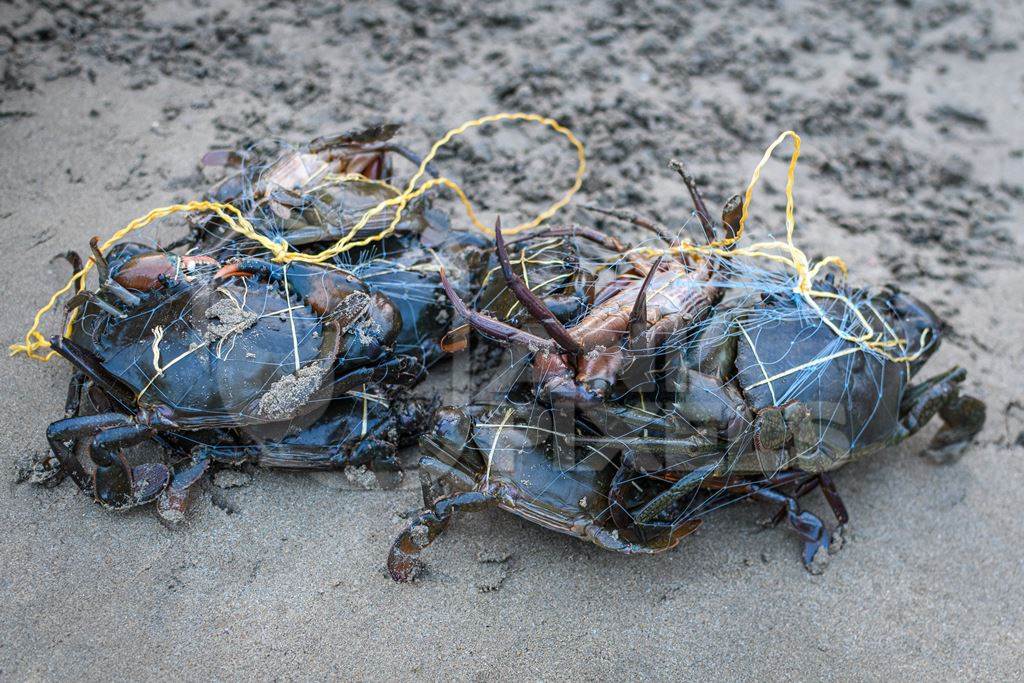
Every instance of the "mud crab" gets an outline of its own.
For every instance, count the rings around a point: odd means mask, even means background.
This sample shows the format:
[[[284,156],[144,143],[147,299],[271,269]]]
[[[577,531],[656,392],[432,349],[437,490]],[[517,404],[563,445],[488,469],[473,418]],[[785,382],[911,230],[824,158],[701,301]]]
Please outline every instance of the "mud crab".
[[[343,271],[294,263],[283,267],[253,257],[225,265],[207,256],[181,256],[125,242],[104,255],[91,242],[101,282],[96,291],[81,290],[67,305],[78,313],[69,334],[51,339],[52,347],[74,366],[65,418],[53,423],[46,433],[53,455],[38,466],[42,478],[56,482],[66,475],[104,507],[122,509],[159,499],[159,511],[173,521],[182,510],[190,488],[214,459],[235,463],[245,458],[280,467],[319,468],[359,464],[393,466],[394,445],[419,430],[429,407],[394,396],[376,403],[369,430],[338,429],[351,418],[333,399],[358,392],[364,395],[414,383],[422,374],[422,364],[415,358],[390,351],[401,326],[401,318],[389,299]],[[161,462],[130,466],[122,450],[153,437],[165,445],[212,443],[212,447],[199,449],[186,466],[173,468]],[[83,387],[89,384],[94,402],[108,409],[98,415],[78,415]],[[286,448],[264,448],[268,441],[283,444]]]
[[[241,207],[252,224],[263,234],[282,241],[305,253],[316,254],[346,235],[355,242],[389,227],[395,214],[392,206],[373,217],[358,233],[350,232],[367,210],[395,196],[397,190],[386,182],[392,179],[391,153],[397,153],[419,166],[420,156],[391,141],[399,127],[392,123],[315,139],[300,149],[289,149],[272,160],[246,159],[238,152],[209,153],[204,162],[242,167],[210,189],[209,198]],[[456,291],[503,319],[516,315],[518,303],[503,296],[503,283],[494,276],[496,265],[489,242],[475,231],[453,230],[446,213],[433,209],[427,197],[419,197],[403,208],[402,217],[389,236],[335,256],[331,263],[360,277],[370,288],[390,296],[404,321],[395,346],[398,352],[415,354],[428,366],[444,355],[440,343],[451,321],[447,299],[440,285],[439,272],[443,267]],[[524,275],[533,273],[533,287],[548,304],[560,312],[578,308],[580,283],[572,278],[583,271],[573,266],[575,256],[563,230],[526,234],[516,241],[514,257]],[[193,216],[193,234],[179,245],[226,260],[259,254],[259,245],[240,239],[214,216]],[[431,164],[425,170],[436,175]]]
[[[418,556],[460,512],[497,507],[541,525],[618,552],[647,554],[666,551],[699,526],[705,515],[727,503],[747,498],[779,505],[775,521],[786,519],[804,543],[802,558],[809,570],[830,548],[831,536],[824,522],[799,506],[800,497],[820,487],[841,526],[849,517],[829,473],[845,464],[908,438],[938,414],[944,423],[931,442],[932,451],[948,458],[960,452],[985,423],[985,404],[959,391],[967,373],[957,368],[916,384],[911,381],[939,345],[942,323],[928,306],[890,286],[873,292],[819,283],[847,294],[871,325],[906,341],[900,361],[837,337],[793,290],[791,282],[755,296],[725,298],[727,260],[632,262],[630,271],[595,293],[586,316],[568,327],[531,294],[510,268],[504,269],[510,290],[550,336],[541,337],[471,309],[448,287],[454,308],[478,331],[503,343],[526,347],[529,368],[465,407],[441,408],[433,431],[421,440],[424,507],[394,542],[387,563],[391,577],[402,582],[416,577],[422,564]],[[716,229],[691,178],[684,175],[704,230],[713,242]],[[738,197],[727,202],[720,227],[732,235],[738,218]],[[849,325],[850,312],[834,300],[822,311],[839,325]],[[504,265],[509,263],[499,228],[495,248]]]
[[[401,126],[394,124],[382,124],[314,139],[300,149],[288,149],[269,161],[238,152],[223,150],[207,153],[202,160],[205,166],[225,166],[238,169],[213,186],[207,194],[211,200],[233,204],[243,211],[256,228],[268,236],[287,240],[289,244],[299,247],[334,241],[346,235],[367,210],[384,200],[392,198],[398,192],[388,184],[393,175],[392,152],[419,166],[422,161],[419,155],[391,140]],[[192,218],[197,235],[194,239],[205,251],[229,248],[246,249],[249,245],[239,243],[237,234],[228,231],[214,218],[204,215]],[[418,234],[429,224],[447,228],[447,218],[443,213],[430,210],[427,200],[417,200],[405,210],[396,232]],[[390,224],[395,214],[394,208],[388,208],[371,219],[353,239],[359,239],[379,232]],[[428,164],[426,172],[436,175],[434,167]]]
[[[452,322],[438,276],[442,262],[449,275],[448,286],[473,299],[484,282],[494,283],[487,241],[477,234],[451,230],[445,215],[419,200],[408,207],[394,234],[341,254],[325,266],[277,265],[264,260],[258,244],[242,239],[216,218],[193,216],[191,234],[158,252],[135,244],[119,244],[106,258],[92,245],[102,280],[97,292],[80,292],[68,305],[79,313],[68,337],[54,340],[54,349],[76,366],[65,417],[48,430],[53,456],[36,466],[36,478],[57,483],[66,473],[107,507],[128,507],[159,498],[159,513],[170,522],[180,518],[191,489],[213,463],[315,469],[365,465],[380,475],[398,467],[396,448],[424,432],[436,402],[406,392],[444,352],[441,342]],[[389,152],[398,152],[418,164],[419,157],[390,141],[395,125],[316,139],[301,151],[290,150],[265,165],[254,159],[211,189],[210,198],[243,207],[247,219],[266,235],[280,237],[299,249],[314,254],[348,232],[364,210],[393,195]],[[538,296],[558,308],[561,294],[579,285],[565,278],[577,270],[561,266],[571,258],[557,232],[521,239],[514,252],[525,277],[533,277]],[[120,450],[151,438],[172,455],[173,467],[157,462],[130,468]],[[83,385],[93,388],[89,395],[100,416],[78,416]],[[259,412],[288,390],[289,409],[272,414]],[[239,154],[209,154],[206,163],[242,164]],[[329,344],[344,332],[334,357]],[[324,370],[319,383],[310,367]],[[367,225],[376,231],[390,223]]]
[[[207,255],[180,255],[130,243],[118,245],[106,257],[92,244],[102,283],[96,291],[80,291],[67,305],[78,313],[69,335],[52,339],[53,348],[75,366],[64,418],[47,430],[52,454],[36,466],[35,480],[55,484],[67,475],[106,508],[126,508],[158,499],[158,512],[168,523],[182,519],[192,488],[215,463],[297,469],[338,469],[365,466],[384,480],[400,467],[395,451],[427,431],[436,402],[407,392],[443,353],[440,343],[451,322],[437,278],[438,268],[428,246],[418,241],[410,247],[394,237],[359,253],[345,268],[296,264],[282,266],[254,257],[236,258],[225,264]],[[452,254],[446,262],[460,270],[460,289],[472,291],[488,261],[482,253],[466,247],[464,260]],[[169,463],[147,463],[130,468],[122,450],[151,439],[172,455]],[[536,252],[550,251],[552,244],[530,238],[515,252],[527,273],[534,273]],[[99,415],[79,415],[84,387]],[[560,291],[558,278],[537,288],[544,298]],[[77,271],[82,259],[73,257]]]
[[[394,181],[392,154],[398,154],[418,167],[423,165],[421,156],[392,140],[401,125],[386,123],[317,138],[297,148],[288,148],[269,159],[247,151],[217,150],[203,156],[203,166],[222,166],[235,169],[205,193],[208,200],[236,205],[261,233],[311,253],[344,237],[354,242],[378,234],[392,223],[397,207],[389,206],[373,216],[356,234],[349,233],[369,209],[401,193]],[[457,243],[438,241],[438,236],[456,232],[456,238],[490,250],[490,245],[479,241],[476,234],[452,230],[447,214],[432,208],[428,195],[411,198],[394,230],[395,236],[423,237],[427,245],[440,252],[443,245],[458,247]],[[241,254],[252,255],[258,247],[241,239],[237,233],[232,233],[215,215],[197,214],[192,217],[193,234],[180,243],[226,259]],[[437,177],[437,169],[431,162],[422,167],[425,173]]]

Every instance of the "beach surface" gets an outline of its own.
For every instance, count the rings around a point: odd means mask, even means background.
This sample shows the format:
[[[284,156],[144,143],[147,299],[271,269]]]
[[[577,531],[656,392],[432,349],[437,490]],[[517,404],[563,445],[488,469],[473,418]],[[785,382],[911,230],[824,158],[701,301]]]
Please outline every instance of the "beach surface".
[[[148,508],[117,514],[99,509],[69,481],[51,490],[22,481],[23,464],[46,453],[45,430],[62,415],[70,367],[59,359],[43,364],[20,357],[4,359],[0,421],[0,678],[7,680],[183,678],[524,679],[765,679],[1020,678],[1024,673],[1024,232],[1024,9],[1017,1],[653,3],[510,1],[472,8],[459,2],[338,3],[230,2],[16,2],[0,4],[0,188],[0,340],[22,340],[36,310],[67,280],[68,265],[52,257],[111,233],[153,208],[200,197],[212,178],[197,162],[206,151],[276,137],[294,143],[379,120],[401,121],[400,142],[420,152],[462,121],[500,111],[539,111],[568,125],[586,144],[590,169],[580,195],[556,220],[596,223],[581,204],[630,207],[675,226],[690,219],[690,203],[668,160],[682,158],[696,174],[712,207],[744,189],[765,148],[782,130],[795,129],[804,140],[796,187],[798,241],[812,257],[841,254],[855,283],[892,282],[932,304],[951,326],[927,373],[966,367],[968,391],[988,403],[987,426],[961,460],[941,467],[919,457],[936,426],[891,450],[835,473],[852,520],[845,544],[820,576],[804,571],[795,534],[761,525],[771,510],[747,503],[721,511],[671,553],[649,558],[619,556],[495,511],[463,516],[426,553],[430,572],[412,586],[393,583],[383,568],[388,547],[420,500],[415,471],[398,491],[361,490],[342,475],[256,472],[252,479],[205,484],[189,524],[169,531]],[[507,125],[471,133],[440,155],[437,164],[466,188],[486,223],[499,214],[511,223],[534,216],[572,183],[573,149],[543,129]],[[784,234],[785,144],[753,200],[751,228],[756,234]],[[458,228],[468,225],[457,204],[445,202]],[[826,518],[827,507],[815,493],[806,506]],[[600,221],[599,228],[629,237],[631,231]],[[443,378],[449,401],[467,400]],[[59,330],[59,314],[43,326],[49,335]]]

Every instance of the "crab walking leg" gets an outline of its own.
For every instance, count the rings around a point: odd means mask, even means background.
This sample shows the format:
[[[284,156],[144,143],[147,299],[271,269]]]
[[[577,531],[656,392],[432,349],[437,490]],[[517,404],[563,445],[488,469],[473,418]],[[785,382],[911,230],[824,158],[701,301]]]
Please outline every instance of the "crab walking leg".
[[[195,456],[189,464],[175,470],[168,486],[164,489],[157,502],[157,514],[159,518],[166,526],[173,527],[184,520],[190,505],[195,485],[204,477],[210,467],[210,459],[203,456]]]
[[[102,431],[93,438],[88,451],[96,467],[93,477],[95,499],[101,506],[111,509],[123,509],[151,502],[163,491],[169,481],[170,473],[167,467],[160,463],[148,463],[134,467],[129,465],[120,451],[150,438],[156,433],[149,425],[133,424],[114,427]]]
[[[797,533],[804,542],[802,559],[805,567],[810,568],[818,552],[823,549],[827,551],[830,545],[830,535],[822,520],[812,513],[801,509],[796,498],[782,493],[773,488],[777,483],[762,484],[753,482],[743,482],[738,485],[732,483],[727,487],[730,493],[746,495],[756,500],[772,503],[781,503],[785,508],[789,524]]]
[[[393,470],[398,464],[394,457],[397,446],[370,436],[363,438],[350,452],[330,446],[317,447],[270,443],[203,447],[194,460],[192,464],[213,462],[237,466],[250,463],[262,468],[321,471],[343,469],[352,466],[368,466]]]
[[[985,423],[986,411],[985,404],[980,400],[972,396],[962,395],[947,402],[940,408],[939,413],[944,423],[929,444],[932,454],[940,456],[949,454],[954,457],[979,433]]]
[[[797,483],[790,496],[795,499],[799,499],[818,488],[821,484],[821,479],[816,475],[809,475]],[[788,509],[786,505],[781,505],[769,522],[769,526],[776,526],[786,517]]]
[[[716,462],[696,469],[679,478],[671,487],[650,501],[634,514],[635,523],[644,524],[653,522],[659,514],[677,500],[696,491],[699,487],[701,481],[716,472],[720,465]]]
[[[120,449],[137,444],[154,435],[155,431],[152,427],[135,423],[131,416],[120,413],[102,414],[68,418],[54,423],[47,429],[47,439],[63,470],[68,473],[82,490],[91,493],[100,505],[113,509],[121,509],[149,502],[156,498],[168,482],[169,474],[167,467],[159,463],[148,463],[134,467],[130,466],[120,453]],[[91,437],[88,452],[95,468],[90,472],[82,466],[69,443],[73,444],[85,437]]]
[[[406,582],[416,579],[423,567],[423,563],[418,556],[422,550],[429,546],[447,527],[456,513],[477,511],[497,507],[499,500],[494,493],[474,491],[456,493],[438,500],[431,506],[421,511],[393,543],[387,562],[388,571],[393,579],[400,582]]]
[[[909,389],[901,410],[902,416],[901,421],[905,429],[910,433],[914,433],[918,431],[937,414],[942,407],[957,397],[959,393],[959,385],[966,377],[966,372],[961,368],[955,368]]]
[[[678,246],[678,238],[663,224],[653,219],[645,217],[631,210],[611,207],[607,208],[593,205],[584,205],[583,208],[589,211],[611,217],[651,231],[655,233],[670,246]]]
[[[334,395],[338,396],[367,384],[412,385],[423,376],[424,368],[421,362],[413,356],[398,356],[383,363],[354,370],[336,379],[331,385]]]
[[[521,343],[532,349],[552,351],[557,353],[558,347],[553,341],[536,336],[483,314],[472,310],[466,305],[455,291],[447,277],[442,267],[439,272],[441,284],[453,307],[458,315],[462,317],[475,329],[489,337],[505,343]]]
[[[261,468],[316,471],[339,470],[352,466],[366,465],[376,470],[400,471],[396,445],[371,435],[363,438],[350,452],[333,447],[294,446],[285,444],[258,444],[223,446],[209,446],[199,449],[188,464],[176,470],[169,484],[160,496],[157,507],[158,517],[168,526],[176,526],[186,518],[196,486],[208,472],[212,463],[240,466],[246,463],[252,463]]]
[[[401,471],[401,463],[397,456],[398,446],[408,443],[400,439],[402,435],[418,434],[426,428],[420,426],[432,418],[436,406],[433,401],[411,399],[395,420],[363,422],[364,430],[356,443],[326,441],[322,445],[305,442],[271,441],[257,443],[206,445],[191,449],[192,458],[182,466],[176,468],[170,484],[159,499],[157,509],[162,522],[172,527],[184,521],[191,503],[192,492],[214,463],[235,467],[250,463],[262,468],[315,471],[340,470],[350,467],[366,466],[375,473],[384,489],[395,485],[393,473]],[[400,440],[394,440],[396,429]],[[354,433],[360,433],[357,425]]]
[[[75,368],[83,372],[92,379],[93,383],[127,409],[131,408],[134,404],[134,398],[115,376],[108,371],[90,352],[82,348],[71,340],[58,335],[50,338],[51,347],[56,352],[71,363]]]
[[[587,240],[616,253],[623,254],[625,259],[641,270],[644,266],[643,259],[626,248],[619,240],[612,236],[604,234],[592,228],[574,223],[570,225],[544,228],[522,234],[507,240],[507,244],[512,244],[529,239],[566,236],[575,237]]]
[[[87,378],[85,373],[76,369],[73,373],[68,386],[67,396],[65,404],[65,417],[73,417],[77,415],[81,405],[82,395]]]
[[[68,447],[58,442],[56,449],[51,442],[52,453],[35,462],[33,470],[33,478],[36,482],[43,483],[48,487],[54,487],[60,484],[67,475],[71,474],[71,465],[65,467],[60,457],[57,456],[57,449],[67,449]],[[81,403],[82,395],[87,378],[83,372],[76,370],[69,381],[67,396],[65,404],[65,419],[77,417]],[[70,449],[72,453],[78,438],[74,438]],[[65,458],[70,463],[77,464],[77,459],[71,458]]]
[[[682,538],[691,533],[701,524],[701,520],[689,520],[670,531],[666,539],[660,544],[651,544],[633,543],[621,539],[615,530],[610,530],[598,523],[592,521],[583,527],[580,537],[592,543],[605,550],[627,554],[659,554],[676,546]]]
[[[713,224],[710,217],[711,215],[706,206],[695,180],[691,174],[686,170],[684,165],[679,160],[671,160],[670,165],[681,177],[689,193],[697,215],[708,242],[714,242],[716,238]]]
[[[849,522],[849,515],[844,504],[830,475],[821,472],[817,477],[822,493],[829,505],[839,524],[844,525]]]
[[[385,152],[392,152],[404,158],[417,167],[421,166],[423,160],[421,156],[408,148],[402,145],[391,143],[380,145],[373,148]],[[440,174],[435,164],[431,162],[426,165],[425,169],[428,174],[436,179]]]
[[[327,162],[336,161],[345,161],[349,159],[357,159],[364,156],[379,158],[383,163],[385,159],[383,153],[390,152],[401,156],[417,167],[422,165],[423,157],[403,145],[391,142],[368,143],[360,144],[345,135],[332,135],[318,138],[310,142],[309,152],[324,155]],[[425,168],[426,172],[433,177],[438,177],[439,173],[435,165],[431,162]],[[381,174],[362,173],[368,177],[379,179]],[[353,172],[352,168],[346,166],[345,171]],[[336,149],[342,150],[337,153],[331,153]]]
[[[974,397],[959,394],[960,385],[966,377],[966,371],[960,368],[954,368],[949,371],[926,381],[908,390],[901,409],[901,423],[908,435],[918,431],[938,413],[944,423],[929,443],[927,455],[937,462],[949,462],[956,458],[984,425],[986,414],[985,404]]]
[[[495,224],[495,239],[497,255],[505,281],[515,297],[561,348],[570,353],[579,353],[583,350],[579,342],[575,340],[550,310],[532,291],[513,269],[510,262],[507,248],[501,230],[500,217]]]
[[[53,423],[48,427],[46,437],[52,452],[59,464],[59,471],[71,477],[80,489],[91,494],[94,490],[92,475],[83,467],[74,451],[75,444],[82,438],[92,438],[104,429],[134,424],[131,416],[115,412],[95,415],[70,417]]]
[[[557,226],[538,229],[507,239],[505,244],[514,244],[522,241],[548,237],[559,237],[566,236],[583,238],[609,250],[621,253],[626,251],[626,247],[616,238],[602,233],[592,228],[577,224],[572,224],[565,226]]]
[[[288,232],[288,243],[294,246],[301,246],[323,241],[335,241],[346,235],[355,223],[355,219],[349,222],[341,221],[337,223],[326,222],[320,225],[297,228]],[[353,239],[361,239],[377,233],[388,227],[394,216],[394,211],[385,211],[369,220],[363,228],[357,232]],[[239,233],[232,233],[232,239],[245,239]],[[326,209],[320,212],[325,215],[330,215],[330,208]]]
[[[82,257],[77,251],[71,250],[54,255],[50,262],[60,259],[67,261],[71,265],[73,273],[76,273],[82,270],[84,263]],[[84,285],[79,284],[79,289]]]

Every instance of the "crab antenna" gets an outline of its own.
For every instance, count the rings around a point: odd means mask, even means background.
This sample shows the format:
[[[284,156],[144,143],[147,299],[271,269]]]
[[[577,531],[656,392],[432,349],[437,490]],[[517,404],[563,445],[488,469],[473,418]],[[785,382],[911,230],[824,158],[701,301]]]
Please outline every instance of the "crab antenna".
[[[582,347],[579,342],[574,339],[545,304],[539,299],[519,276],[513,271],[509,258],[507,248],[501,230],[500,216],[495,222],[495,233],[496,249],[503,275],[509,288],[517,299],[534,319],[538,321],[556,343],[568,353],[582,353]]]
[[[441,267],[439,273],[442,286],[457,314],[464,318],[473,328],[500,341],[508,343],[517,342],[534,349],[539,349],[553,352],[557,350],[557,346],[552,340],[541,338],[475,311],[470,310],[455,291],[445,274],[445,269]]]
[[[714,242],[716,238],[714,227],[711,221],[709,213],[694,179],[681,162],[677,160],[672,160],[669,165],[679,173],[690,194],[696,213],[709,243]]]

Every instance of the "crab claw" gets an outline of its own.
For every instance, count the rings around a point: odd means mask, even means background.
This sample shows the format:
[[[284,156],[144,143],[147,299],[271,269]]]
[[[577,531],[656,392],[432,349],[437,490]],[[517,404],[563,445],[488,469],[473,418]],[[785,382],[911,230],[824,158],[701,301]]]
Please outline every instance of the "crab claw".
[[[214,278],[218,280],[225,280],[234,277],[250,277],[254,275],[253,272],[245,270],[240,266],[239,261],[221,266],[215,273]]]
[[[156,499],[166,487],[170,479],[170,472],[166,466],[161,463],[144,463],[130,468],[127,477],[122,476],[122,470],[118,467],[99,467],[93,476],[95,501],[103,507],[112,510],[121,510],[149,503]]]
[[[182,277],[187,278],[200,269],[217,267],[220,263],[209,256],[180,256],[170,253],[147,253],[132,257],[113,273],[113,280],[119,285],[131,290],[148,291],[163,287],[166,281]]]

